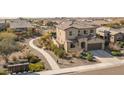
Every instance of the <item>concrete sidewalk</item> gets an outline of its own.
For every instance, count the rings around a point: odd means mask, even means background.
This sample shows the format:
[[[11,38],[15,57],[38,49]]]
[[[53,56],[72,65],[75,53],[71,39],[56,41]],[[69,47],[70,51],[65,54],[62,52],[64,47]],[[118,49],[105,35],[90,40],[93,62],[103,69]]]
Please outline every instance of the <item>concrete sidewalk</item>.
[[[36,74],[43,75],[57,75],[58,73],[58,75],[62,74],[75,73],[73,74],[80,73],[88,71],[100,70],[103,69],[115,67],[119,66],[124,65],[124,62],[113,62],[115,63],[110,62],[108,63],[101,63],[92,65],[88,65],[75,67],[67,68],[56,70],[45,71],[39,72],[35,72]]]
[[[29,41],[29,45],[34,49],[41,53],[46,59],[53,70],[58,69],[60,69],[58,65],[55,60],[51,57],[51,55],[47,53],[44,49],[38,48],[35,44],[34,46],[33,41],[39,38],[35,38],[35,39],[33,39]]]

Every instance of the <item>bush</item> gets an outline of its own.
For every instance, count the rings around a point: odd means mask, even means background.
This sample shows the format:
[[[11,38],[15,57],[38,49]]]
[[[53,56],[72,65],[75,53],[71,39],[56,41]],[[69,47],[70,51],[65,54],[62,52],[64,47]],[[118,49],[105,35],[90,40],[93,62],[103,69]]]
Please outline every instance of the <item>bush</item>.
[[[50,45],[52,51],[54,51],[57,47],[52,41]]]
[[[0,75],[7,75],[8,73],[9,72],[5,69],[0,69]]]
[[[118,44],[120,48],[124,48],[124,42],[123,41],[119,41]]]
[[[80,58],[85,59],[89,61],[92,61],[93,59],[93,54],[90,52],[82,52],[80,56]]]
[[[90,52],[88,52],[86,58],[88,61],[93,61],[93,54]]]
[[[32,55],[34,54],[29,54],[28,53],[27,58],[30,63],[36,63],[40,61],[40,59],[36,56]]]
[[[13,61],[17,61],[17,57],[15,56],[13,56],[12,59]]]
[[[120,51],[114,50],[110,53],[114,56],[121,56],[122,54]]]
[[[54,52],[59,58],[63,58],[65,53],[64,49],[60,48],[56,48],[55,50],[54,48]]]
[[[39,62],[34,64],[33,63],[29,64],[29,70],[32,72],[36,72],[41,71],[45,68],[43,63]]]
[[[86,59],[86,55],[87,57],[86,52],[82,52],[80,55],[80,58],[85,59]]]
[[[31,57],[29,62],[32,63],[36,63],[41,60],[36,56],[33,56]]]
[[[20,55],[17,57],[20,59],[22,59],[22,56]]]

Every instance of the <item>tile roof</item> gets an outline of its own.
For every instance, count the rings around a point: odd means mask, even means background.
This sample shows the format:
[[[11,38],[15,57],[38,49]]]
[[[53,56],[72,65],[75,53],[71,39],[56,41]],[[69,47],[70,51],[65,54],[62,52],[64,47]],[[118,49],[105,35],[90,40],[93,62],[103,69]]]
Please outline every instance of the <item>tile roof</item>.
[[[85,22],[78,21],[72,20],[67,20],[62,22],[58,25],[57,26],[57,27],[64,30],[68,28],[72,27],[80,29],[87,28],[96,28],[96,26],[94,26]]]
[[[10,24],[10,28],[25,28],[32,27],[31,23],[24,20],[13,20],[15,21],[11,21]]]
[[[101,32],[107,31],[110,32],[111,35],[114,35],[120,33],[124,33],[124,28],[120,28],[116,29],[108,27],[104,27],[104,26],[97,29]]]

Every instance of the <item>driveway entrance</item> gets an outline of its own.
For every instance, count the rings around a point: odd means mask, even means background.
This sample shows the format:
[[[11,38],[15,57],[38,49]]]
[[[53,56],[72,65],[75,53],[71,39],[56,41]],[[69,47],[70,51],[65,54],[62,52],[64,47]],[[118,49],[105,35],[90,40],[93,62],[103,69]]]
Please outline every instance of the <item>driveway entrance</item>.
[[[120,62],[120,60],[118,58],[114,57],[110,54],[107,52],[103,50],[95,50],[91,51],[96,59],[97,59],[102,62]]]
[[[97,43],[93,44],[88,44],[88,48],[86,49],[91,50],[95,50],[102,49],[102,43]]]

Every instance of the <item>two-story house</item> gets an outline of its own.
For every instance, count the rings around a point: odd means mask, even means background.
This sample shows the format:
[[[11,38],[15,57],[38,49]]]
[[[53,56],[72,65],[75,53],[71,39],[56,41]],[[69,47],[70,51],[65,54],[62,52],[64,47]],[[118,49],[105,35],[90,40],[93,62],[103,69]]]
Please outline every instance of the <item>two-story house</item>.
[[[94,26],[89,25],[81,23],[63,22],[62,23],[58,25],[56,29],[58,30],[56,32],[57,36],[56,41],[61,45],[63,45],[65,50],[67,51],[65,52],[74,51],[80,51],[85,50],[85,51],[89,50],[104,49],[104,40],[96,37],[96,27]]]

